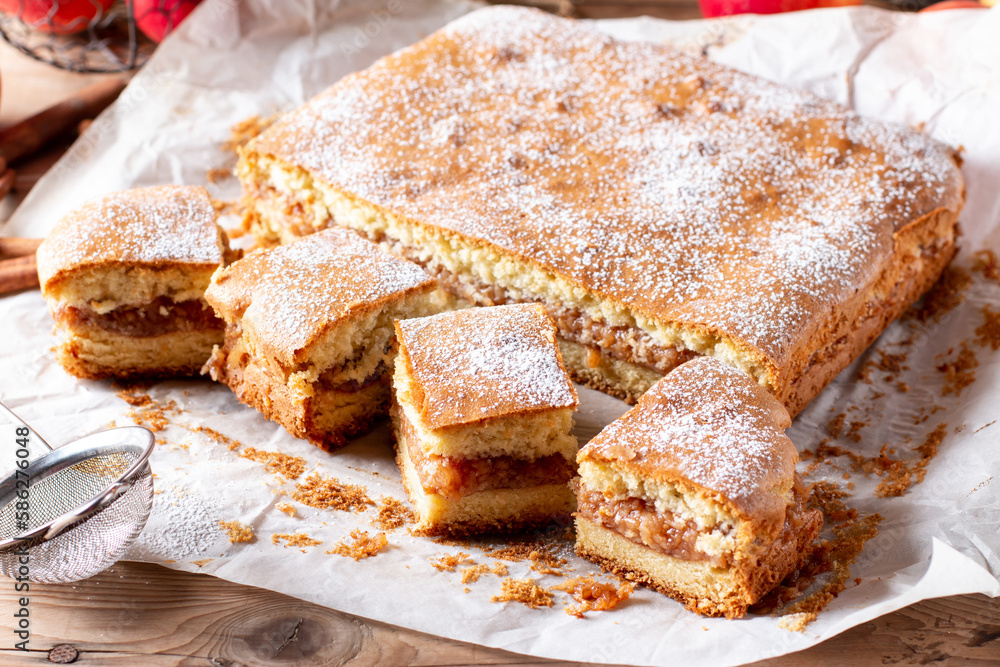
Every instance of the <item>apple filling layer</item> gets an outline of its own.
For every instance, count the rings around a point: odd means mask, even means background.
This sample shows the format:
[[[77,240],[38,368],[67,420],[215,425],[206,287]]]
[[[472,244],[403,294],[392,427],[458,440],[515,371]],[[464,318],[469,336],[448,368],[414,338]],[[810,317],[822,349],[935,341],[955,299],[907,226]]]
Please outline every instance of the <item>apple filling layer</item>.
[[[136,307],[118,307],[103,314],[86,307],[64,306],[55,313],[56,321],[73,329],[96,328],[123,336],[138,338],[187,331],[199,331],[209,329],[223,329],[224,324],[207,304],[199,299],[175,302],[168,297],[158,297],[147,304]]]
[[[439,495],[449,500],[456,501],[477,492],[490,490],[528,488],[545,485],[569,483],[575,473],[575,466],[561,454],[552,454],[533,459],[523,459],[507,455],[477,458],[459,458],[426,453],[419,447],[412,427],[404,415],[399,415],[408,452],[422,486],[425,492]]]
[[[693,521],[686,520],[669,511],[657,511],[651,502],[636,497],[610,498],[600,492],[581,488],[578,491],[578,515],[617,533],[638,544],[642,544],[664,555],[684,560],[709,561],[713,567],[726,568],[730,565],[731,553],[712,555],[703,552],[696,546],[698,538],[706,532],[698,527]]]

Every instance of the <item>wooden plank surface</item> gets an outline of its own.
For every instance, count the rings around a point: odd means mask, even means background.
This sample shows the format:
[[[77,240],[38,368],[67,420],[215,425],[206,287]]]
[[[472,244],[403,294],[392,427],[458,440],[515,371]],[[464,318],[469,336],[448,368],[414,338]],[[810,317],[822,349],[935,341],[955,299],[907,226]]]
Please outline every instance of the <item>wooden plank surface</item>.
[[[573,665],[580,664],[541,660],[431,636],[353,616],[262,589],[239,585],[209,576],[186,573],[151,564],[120,563],[103,574],[76,584],[32,585],[30,607],[32,632],[29,652],[15,651],[9,630],[18,596],[11,582],[0,581],[1,628],[8,630],[0,644],[0,665],[50,664],[49,649],[67,644],[79,651],[75,665],[121,667],[137,665],[150,666],[234,667],[238,665],[423,665]],[[925,601],[852,629],[806,651],[757,664],[772,667],[835,665],[1000,664],[1000,601],[976,595]],[[3,81],[0,103],[0,127],[15,122],[57,101],[94,80],[93,76],[71,74],[40,65],[0,42],[0,75]],[[541,0],[548,8],[590,17],[652,15],[670,18],[698,17],[697,5],[689,0],[651,0],[644,2]],[[38,176],[59,155],[59,147],[18,165],[20,171]],[[17,197],[11,196],[0,211],[0,220]]]

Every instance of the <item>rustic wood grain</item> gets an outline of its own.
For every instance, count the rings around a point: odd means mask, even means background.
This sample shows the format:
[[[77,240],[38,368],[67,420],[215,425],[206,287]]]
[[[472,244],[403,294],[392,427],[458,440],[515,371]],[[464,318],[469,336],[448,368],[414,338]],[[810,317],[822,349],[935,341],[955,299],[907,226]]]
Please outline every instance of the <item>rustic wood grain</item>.
[[[205,575],[180,572],[152,564],[123,562],[96,577],[74,584],[31,586],[31,651],[0,650],[0,664],[15,666],[38,664],[54,645],[69,644],[81,652],[76,664],[89,666],[162,665],[256,666],[290,664],[312,667],[323,665],[402,665],[427,667],[449,665],[578,665],[582,663],[548,661],[440,638],[360,618],[263,589],[244,586]],[[800,653],[757,663],[761,667],[781,667],[825,665],[912,665],[933,663],[995,666],[1000,660],[1000,601],[976,595],[926,601],[852,629],[824,643]],[[0,609],[14,609],[17,602],[13,586],[0,586]]]

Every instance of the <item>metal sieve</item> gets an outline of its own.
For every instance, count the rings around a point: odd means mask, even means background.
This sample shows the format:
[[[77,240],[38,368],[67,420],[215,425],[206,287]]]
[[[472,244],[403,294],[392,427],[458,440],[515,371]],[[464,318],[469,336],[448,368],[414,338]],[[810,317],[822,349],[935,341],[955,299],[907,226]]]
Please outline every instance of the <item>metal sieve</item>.
[[[153,495],[152,473],[148,461],[154,445],[154,436],[149,430],[137,426],[116,428],[91,435],[54,450],[22,420],[0,402],[0,409],[33,433],[49,452],[17,469],[0,483],[0,574],[23,581],[51,583],[76,581],[95,575],[115,563],[141,531],[151,511]]]

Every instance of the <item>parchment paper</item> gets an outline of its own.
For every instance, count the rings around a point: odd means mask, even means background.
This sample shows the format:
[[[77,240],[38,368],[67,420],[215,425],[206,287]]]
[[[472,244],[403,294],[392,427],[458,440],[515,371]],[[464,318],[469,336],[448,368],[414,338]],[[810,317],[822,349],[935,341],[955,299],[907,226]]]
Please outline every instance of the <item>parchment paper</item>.
[[[831,418],[845,413],[844,433],[830,441],[873,458],[885,444],[895,457],[912,461],[915,447],[943,423],[946,435],[923,480],[900,498],[882,499],[872,495],[879,476],[854,471],[849,503],[865,514],[878,511],[885,519],[851,571],[861,582],[850,586],[802,633],[781,629],[775,617],[753,616],[737,621],[700,618],[659,594],[639,588],[621,609],[577,619],[562,612],[563,594],[549,610],[491,602],[501,579],[488,574],[465,590],[458,573],[438,572],[429,559],[460,550],[392,530],[389,550],[362,562],[324,553],[358,527],[372,532],[372,511],[359,514],[297,506],[296,518],[274,509],[292,485],[193,427],[206,426],[248,446],[302,456],[312,471],[364,486],[376,502],[381,494],[405,500],[384,426],[332,456],[293,438],[211,382],[161,382],[148,391],[160,404],[174,400],[179,408],[152,458],[158,492],[149,524],[127,556],[268,588],[344,611],[430,633],[539,656],[597,662],[652,664],[731,665],[800,650],[856,625],[924,598],[973,592],[1000,595],[1000,481],[996,443],[1000,428],[1000,354],[975,333],[983,322],[982,309],[998,302],[1000,284],[977,275],[963,304],[937,322],[896,322],[867,354],[837,378],[796,421],[789,433],[800,449],[813,449],[829,435]],[[476,5],[442,0],[394,0],[383,6],[348,0],[322,12],[310,2],[208,0],[160,49],[124,93],[33,191],[2,232],[7,235],[43,236],[63,213],[94,195],[132,186],[166,183],[206,184],[206,170],[232,166],[233,157],[219,149],[234,121],[295,107],[343,75],[422,37]],[[963,146],[969,199],[961,219],[964,236],[959,264],[970,265],[973,251],[1000,247],[1000,39],[1000,9],[912,15],[854,8],[681,23],[644,19],[597,22],[598,27],[624,39],[665,40],[755,74],[815,91],[883,119],[920,126],[945,142]],[[50,317],[37,291],[0,299],[0,384],[4,399],[56,446],[114,424],[129,424],[128,407],[109,383],[74,380],[53,362]],[[583,442],[627,408],[614,399],[583,389],[577,430]],[[957,356],[963,342],[978,361],[975,384],[945,396],[945,377],[937,368]],[[877,369],[859,382],[861,366],[905,349],[907,367],[892,378]],[[234,519],[254,527],[255,542],[231,544],[217,524]],[[303,532],[324,544],[299,550],[272,544],[271,534]],[[820,468],[820,474],[846,488],[847,462]],[[511,577],[531,576],[547,587],[560,579],[531,572],[524,563],[510,565]],[[208,186],[218,198],[235,198],[239,188],[233,180]],[[575,575],[597,568],[571,556]],[[494,561],[471,549],[477,564]]]

